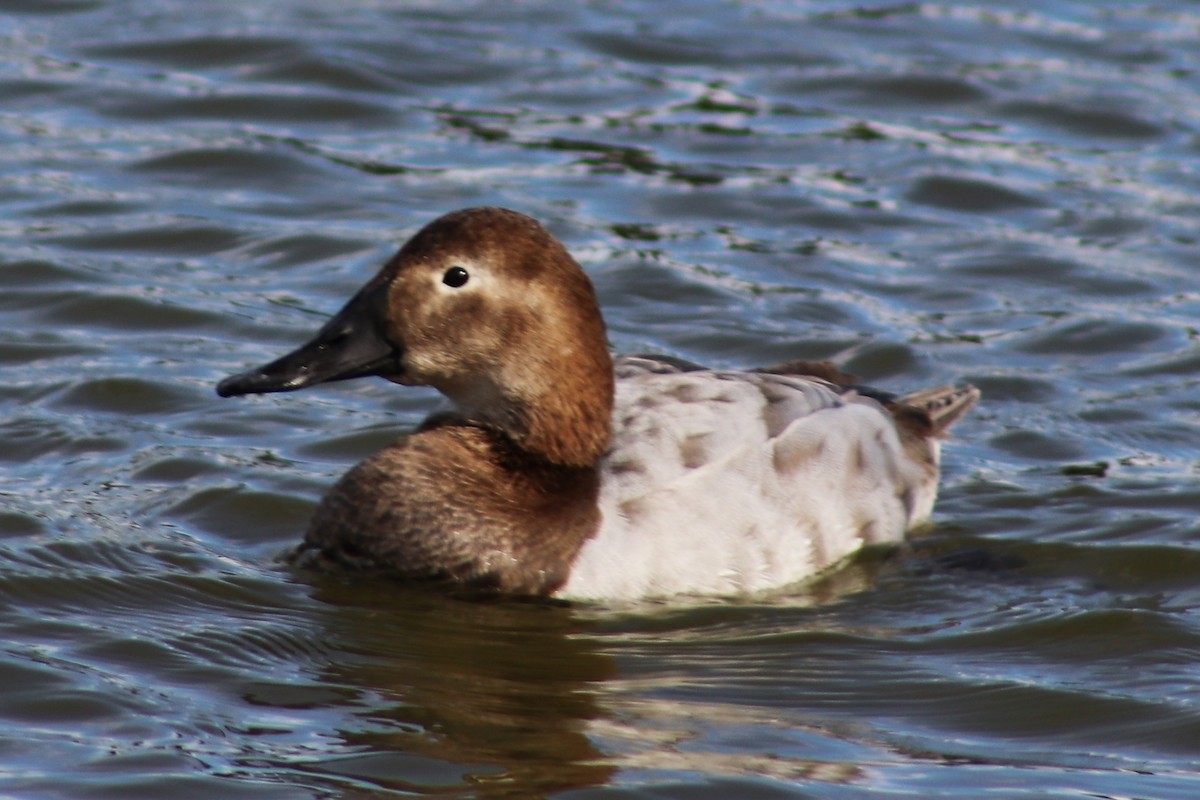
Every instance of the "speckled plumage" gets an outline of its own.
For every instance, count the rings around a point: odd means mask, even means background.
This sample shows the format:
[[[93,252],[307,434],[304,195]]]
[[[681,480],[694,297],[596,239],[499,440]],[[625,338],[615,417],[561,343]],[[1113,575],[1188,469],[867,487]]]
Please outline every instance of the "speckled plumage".
[[[896,540],[931,511],[937,486],[938,439],[924,435],[910,444],[889,411],[876,400],[812,376],[712,370],[673,371],[642,357],[618,360],[612,444],[600,464],[602,478],[599,502],[604,521],[599,534],[585,544],[562,594],[569,596],[613,599],[688,593],[731,594],[760,590],[796,582],[835,563],[864,545]]]

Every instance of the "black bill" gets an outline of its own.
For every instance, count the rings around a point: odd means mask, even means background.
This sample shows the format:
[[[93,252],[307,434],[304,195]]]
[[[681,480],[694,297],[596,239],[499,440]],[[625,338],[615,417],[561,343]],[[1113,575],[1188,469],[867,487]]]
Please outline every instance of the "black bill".
[[[293,391],[326,382],[378,375],[397,377],[403,373],[402,350],[386,337],[383,327],[386,285],[367,286],[351,299],[344,308],[326,323],[312,340],[296,350],[270,363],[224,379],[217,386],[216,392],[223,397],[263,393]]]

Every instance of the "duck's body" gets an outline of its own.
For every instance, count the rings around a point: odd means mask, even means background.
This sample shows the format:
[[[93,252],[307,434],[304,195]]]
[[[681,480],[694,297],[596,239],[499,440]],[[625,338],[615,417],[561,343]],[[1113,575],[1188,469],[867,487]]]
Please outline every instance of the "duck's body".
[[[868,544],[899,540],[910,525],[928,516],[936,493],[938,440],[899,430],[892,415],[876,400],[810,375],[701,370],[665,373],[652,359],[619,359],[612,446],[602,461],[599,504],[604,519],[598,534],[586,542],[561,593],[570,597],[629,598],[687,593],[734,594],[779,587],[806,578]],[[918,454],[905,452],[905,437],[915,443]],[[820,365],[800,365],[800,369],[818,370]]]
[[[639,357],[611,361],[590,282],[564,248],[534,221],[515,212],[486,208],[452,213],[426,226],[307,346],[264,367],[226,380],[217,390],[224,395],[296,389],[323,381],[370,375],[439,388],[456,406],[349,471],[319,505],[300,553],[305,557],[496,588],[504,592],[613,600],[688,593],[727,594],[779,587],[806,578],[869,543],[895,540],[930,513],[937,488],[939,437],[979,397],[973,387],[938,389],[900,400],[858,387],[826,364],[795,363],[751,372],[713,371],[665,358]]]

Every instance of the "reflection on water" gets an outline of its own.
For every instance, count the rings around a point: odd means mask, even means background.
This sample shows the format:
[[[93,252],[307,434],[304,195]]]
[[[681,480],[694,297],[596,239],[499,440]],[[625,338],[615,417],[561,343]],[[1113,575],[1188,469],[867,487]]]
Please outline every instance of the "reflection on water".
[[[699,2],[684,17],[643,2],[451,4],[45,0],[0,3],[0,632],[0,782],[6,795],[40,797],[616,797],[962,797],[964,785],[980,796],[1195,798],[1200,648],[1196,397],[1196,216],[1200,209],[1198,15],[1193,3],[999,3]],[[900,550],[871,552],[815,585],[769,597],[609,608],[478,601],[388,584],[294,574],[276,564],[335,475],[425,417],[436,398],[378,382],[234,403],[214,397],[214,380],[299,342],[421,224],[450,209],[487,202],[540,217],[574,252],[597,283],[614,347],[731,366],[828,357],[887,389],[971,380],[986,398],[948,445],[937,523]]]
[[[653,652],[669,640],[675,658],[689,659],[698,642],[716,643],[747,628],[721,603],[685,607],[682,620],[655,604],[589,611],[554,602],[515,602],[477,597],[450,597],[421,587],[399,588],[387,580],[352,581],[318,576],[313,599],[321,603],[319,640],[332,649],[310,685],[257,683],[245,695],[250,704],[278,709],[309,709],[334,703],[351,711],[337,729],[333,754],[278,762],[273,768],[303,773],[313,786],[348,788],[360,781],[398,791],[429,792],[469,791],[480,797],[529,797],[606,784],[621,770],[663,773],[698,770],[716,777],[847,782],[862,776],[856,764],[822,756],[824,731],[784,706],[745,703],[741,700],[670,697],[676,692],[705,685],[704,669],[684,668]],[[779,597],[780,607],[794,610],[861,590],[879,567],[866,559],[845,571],[820,582],[809,596]],[[787,752],[763,752],[755,756],[728,751],[703,730],[739,731],[738,738],[787,746]],[[742,654],[743,673],[757,682],[769,678],[754,655]],[[754,633],[750,639],[790,636],[780,630]]]
[[[605,783],[614,772],[587,735],[588,724],[603,713],[596,700],[597,687],[618,674],[615,660],[582,634],[586,628],[567,607],[546,604],[456,600],[426,591],[400,591],[387,582],[351,584],[326,581],[314,596],[330,606],[322,621],[340,656],[319,675],[321,685],[361,687],[370,697],[355,714],[355,724],[338,735],[354,755],[312,761],[301,768],[342,780],[364,778],[387,788],[420,792],[458,787],[484,797],[528,796]]]

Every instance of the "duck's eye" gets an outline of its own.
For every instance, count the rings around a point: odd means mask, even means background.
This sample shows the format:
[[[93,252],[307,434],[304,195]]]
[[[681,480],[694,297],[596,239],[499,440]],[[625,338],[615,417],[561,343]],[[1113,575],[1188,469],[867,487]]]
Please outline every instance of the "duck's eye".
[[[446,285],[452,288],[457,288],[461,287],[467,283],[470,277],[468,271],[464,268],[460,266],[455,266],[448,269],[443,275],[442,282]]]

